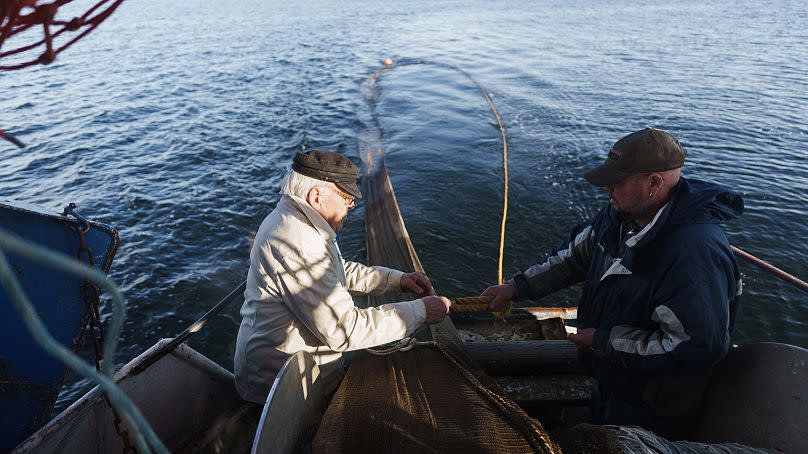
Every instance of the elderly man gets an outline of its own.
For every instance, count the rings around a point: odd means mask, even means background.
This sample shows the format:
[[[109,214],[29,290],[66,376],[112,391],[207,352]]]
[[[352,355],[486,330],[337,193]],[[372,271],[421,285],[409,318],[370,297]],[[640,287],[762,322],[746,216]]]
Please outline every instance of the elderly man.
[[[237,339],[234,365],[237,392],[246,400],[263,403],[278,372],[288,357],[302,349],[312,353],[328,386],[335,387],[343,370],[342,352],[357,350],[391,342],[410,335],[424,323],[439,323],[449,311],[451,303],[447,298],[435,296],[429,279],[421,273],[407,273],[379,266],[368,267],[356,262],[344,261],[336,241],[336,235],[354,204],[354,197],[362,197],[356,182],[359,170],[349,159],[338,153],[317,150],[297,154],[280,191],[282,196],[276,207],[262,222],[253,244],[244,303],[241,310],[242,320]],[[350,294],[380,294],[387,292],[410,292],[420,299],[362,309],[355,306]]]
[[[741,289],[740,275],[731,248],[718,224],[742,214],[743,203],[741,195],[716,185],[679,176],[686,154],[673,135],[659,129],[645,128],[616,141],[604,163],[584,175],[591,184],[608,190],[611,202],[590,220],[576,227],[563,245],[504,284],[487,288],[482,295],[492,296],[491,308],[500,311],[510,299],[539,298],[582,281],[584,285],[578,308],[578,332],[568,337],[579,349],[582,362],[599,382],[591,419],[598,424],[638,425],[670,438],[685,437],[696,412],[712,366],[726,354]]]

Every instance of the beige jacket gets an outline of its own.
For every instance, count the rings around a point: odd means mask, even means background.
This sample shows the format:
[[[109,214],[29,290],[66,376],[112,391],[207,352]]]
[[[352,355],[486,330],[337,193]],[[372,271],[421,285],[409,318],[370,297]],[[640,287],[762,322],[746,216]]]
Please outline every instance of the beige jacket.
[[[244,399],[263,404],[278,372],[288,357],[300,350],[310,351],[320,366],[323,378],[335,386],[342,372],[341,352],[362,349],[394,341],[412,334],[425,320],[425,308],[421,299],[364,309],[355,307],[351,294],[378,294],[391,291],[399,292],[402,272],[378,266],[370,267],[354,262],[344,261],[336,243],[336,234],[321,216],[302,199],[284,194],[276,207],[262,222],[252,248],[244,303],[241,309],[242,320],[237,339],[234,366],[237,390]]]

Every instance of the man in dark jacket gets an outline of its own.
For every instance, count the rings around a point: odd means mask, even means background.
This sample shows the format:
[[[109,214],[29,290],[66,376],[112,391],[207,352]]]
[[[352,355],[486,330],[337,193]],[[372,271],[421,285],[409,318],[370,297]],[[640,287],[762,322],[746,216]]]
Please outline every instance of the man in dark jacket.
[[[717,185],[681,177],[680,172],[686,153],[672,135],[659,129],[645,128],[617,141],[603,164],[584,175],[591,184],[608,189],[611,202],[590,220],[576,227],[562,246],[512,278],[507,284],[489,287],[482,294],[493,297],[491,310],[503,310],[510,300],[522,298],[536,299],[583,281],[584,287],[578,309],[578,333],[567,336],[580,350],[582,363],[598,381],[592,417],[594,423],[641,426],[669,438],[685,438],[696,413],[713,364],[726,355],[741,288],[740,274],[728,241],[718,225],[743,213],[743,201],[740,195]]]

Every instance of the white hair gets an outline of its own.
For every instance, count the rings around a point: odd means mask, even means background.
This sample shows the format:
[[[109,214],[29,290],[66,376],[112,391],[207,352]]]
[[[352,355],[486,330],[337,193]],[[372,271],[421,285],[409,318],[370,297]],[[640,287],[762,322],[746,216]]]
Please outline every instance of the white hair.
[[[294,196],[305,199],[312,188],[318,187],[331,189],[330,184],[327,182],[303,175],[290,169],[281,185],[280,194]]]

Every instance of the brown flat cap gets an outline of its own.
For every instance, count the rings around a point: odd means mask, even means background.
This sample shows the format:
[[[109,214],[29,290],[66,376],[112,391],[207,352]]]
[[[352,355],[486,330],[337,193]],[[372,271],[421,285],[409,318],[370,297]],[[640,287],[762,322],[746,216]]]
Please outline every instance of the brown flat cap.
[[[603,187],[619,183],[634,174],[646,172],[657,172],[670,170],[682,167],[687,153],[672,134],[656,128],[647,127],[622,138],[615,143],[609,153],[606,160],[599,166],[587,172],[584,176],[588,182],[596,186]]]
[[[299,173],[316,179],[334,183],[343,190],[353,196],[358,198],[362,198],[362,194],[358,187],[356,180],[359,174],[359,168],[347,157],[339,153],[323,150],[313,150],[305,153],[297,153],[293,159],[292,169]]]

